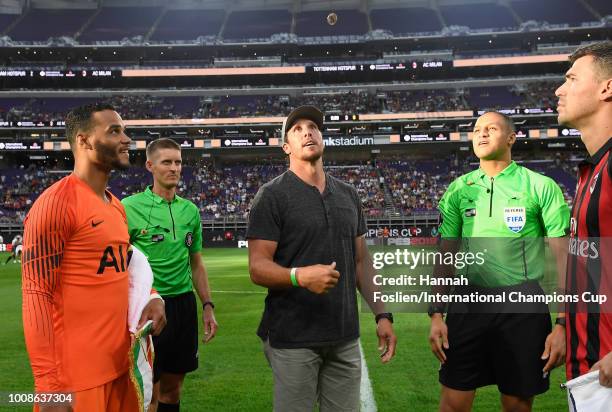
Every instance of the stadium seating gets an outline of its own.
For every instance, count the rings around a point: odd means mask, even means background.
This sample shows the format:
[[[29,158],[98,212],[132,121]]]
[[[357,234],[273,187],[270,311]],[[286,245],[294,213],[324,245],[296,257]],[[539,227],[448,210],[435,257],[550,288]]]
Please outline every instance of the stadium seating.
[[[541,159],[537,160],[531,159],[522,161],[521,164],[535,171],[543,174],[553,179],[561,188],[566,201],[571,208],[577,183],[576,177],[578,173],[578,161],[575,159],[569,159],[565,156],[557,154],[548,159]]]
[[[47,170],[36,169],[33,165],[27,168],[22,167],[17,169],[6,169],[0,171],[0,223],[22,222],[26,214],[33,202],[42,192],[46,188],[55,182],[61,176],[47,173]]]
[[[278,165],[256,165],[232,166],[217,170],[208,163],[202,162],[192,169],[186,171],[185,176],[192,177],[184,179],[185,190],[185,196],[194,202],[200,209],[201,214],[204,219],[235,218],[245,219],[248,214],[250,204],[259,187],[263,184],[282,173],[285,167]]]
[[[103,99],[113,105],[122,115],[126,119],[140,119],[190,117],[194,115],[200,100],[198,96],[172,97],[132,96],[117,96]],[[0,118],[11,121],[27,120],[34,121],[63,120],[66,112],[73,108],[83,104],[91,103],[101,100],[93,97],[60,97],[56,98],[35,99],[23,98],[0,98]]]
[[[358,164],[326,162],[326,172],[354,186],[362,200],[362,207],[367,217],[381,217],[389,214],[408,216],[437,213],[437,205],[449,184],[457,177],[476,167],[474,163],[469,165],[455,157],[432,160],[392,157],[380,159],[375,163]],[[202,218],[206,220],[223,219],[246,219],[253,198],[262,185],[285,171],[287,167],[285,163],[272,160],[263,164],[233,164],[217,168],[207,161],[200,161],[184,166],[181,183],[178,189],[180,195],[192,201],[199,207]],[[31,165],[27,168],[7,169],[0,170],[0,222],[20,222],[31,205],[44,189],[63,176]],[[517,158],[520,163],[552,178],[561,186],[567,201],[571,203],[576,184],[577,160],[563,157],[559,154],[550,154],[538,160]],[[120,198],[142,190],[151,182],[150,174],[142,167],[133,167],[128,170],[113,172],[109,185],[112,192]]]
[[[558,98],[555,94],[556,89],[561,85],[562,81],[561,80],[557,82],[546,82],[532,83],[524,90],[523,97],[523,105],[530,107],[541,108],[545,108],[549,107],[553,108],[557,106]]]
[[[362,12],[355,10],[337,10],[338,22],[334,25],[328,25],[326,18],[330,11],[306,11],[298,13],[295,17],[296,23],[295,33],[299,36],[306,37],[356,35],[363,35],[368,31],[367,16]]]
[[[207,97],[189,96],[158,97],[150,95],[117,95],[103,99],[115,106],[124,119],[185,118],[207,118],[253,116],[280,116],[288,114],[293,108],[306,104],[318,106],[327,114],[424,112],[455,110],[513,108],[518,107],[539,108],[556,107],[557,97],[553,94],[559,83],[554,82],[535,82],[520,87],[510,86],[477,87],[462,89],[442,89],[386,92],[379,92],[374,96],[364,91],[353,91],[341,93],[311,94],[294,97],[283,95],[240,95]],[[62,120],[67,111],[79,105],[100,100],[93,97],[48,97],[46,98],[0,98],[0,119],[12,121],[26,120],[35,121]]]
[[[287,109],[280,104],[279,96],[265,96],[257,95],[239,96],[235,95],[233,96],[223,96],[211,99],[203,99],[198,110],[199,117],[209,118],[212,117],[236,117],[248,115],[261,116],[283,114],[288,113]]]
[[[31,9],[24,17],[8,34],[13,40],[20,41],[45,41],[51,37],[69,36],[73,37],[96,10],[94,9]]]
[[[116,41],[137,36],[145,36],[159,16],[162,11],[161,7],[103,7],[77,40],[81,42],[112,41]]]
[[[225,10],[168,10],[162,18],[150,38],[150,40],[157,41],[194,40],[201,36],[217,36],[222,25],[225,14]]]
[[[523,21],[533,20],[541,22],[547,22],[551,24],[578,24],[585,22],[597,20],[578,0],[564,0],[561,8],[558,0],[540,0],[536,1],[524,0],[513,0],[510,4]]]
[[[386,100],[386,111],[391,112],[425,112],[451,110],[464,110],[469,109],[469,105],[465,101],[455,90],[426,90],[388,92]]]
[[[407,8],[374,9],[370,11],[370,16],[373,29],[387,30],[396,35],[425,32],[437,32],[442,29],[442,25],[435,11],[429,8],[415,7]]]
[[[326,171],[335,177],[355,187],[362,202],[362,209],[366,217],[379,217],[383,216],[385,208],[385,197],[384,186],[380,180],[381,176],[375,167],[369,163],[365,165],[351,166],[331,166],[326,168]]]
[[[382,171],[397,213],[404,216],[417,215],[425,213],[435,213],[438,202],[447,187],[458,174],[454,171],[449,171],[449,161],[430,162],[424,161],[416,162],[403,159],[392,160],[379,162],[378,166]]]
[[[494,86],[492,87],[477,87],[466,89],[466,98],[472,108],[484,109],[507,108],[520,107],[522,100],[521,96],[507,87],[501,86]]]
[[[196,96],[176,97],[133,96],[115,96],[106,100],[112,105],[127,119],[150,118],[168,118],[191,117],[193,114],[193,110],[197,105],[200,99]]]
[[[291,15],[288,10],[259,10],[255,11],[235,11],[229,15],[222,37],[225,39],[239,40],[259,38],[268,38],[274,34],[281,33],[290,33],[291,29]]]
[[[603,16],[612,15],[612,3],[608,0],[588,0],[588,2],[603,18]]]
[[[517,27],[518,23],[513,17],[510,11],[507,7],[497,4],[485,4],[480,4],[476,7],[471,4],[450,5],[440,6],[440,11],[444,19],[447,26],[457,25],[458,26],[467,26],[473,29],[511,28]]]
[[[336,93],[332,94],[319,95],[301,96],[301,98],[291,102],[293,106],[298,106],[302,104],[314,105],[320,108],[327,113],[375,113],[384,111],[380,101],[376,99],[371,95],[366,92],[356,91],[351,91],[346,93],[340,94]]]
[[[0,13],[0,34],[4,34],[4,31],[13,23],[15,19],[19,17],[19,14],[6,14]]]
[[[11,121],[37,121],[60,120],[64,118],[66,112],[72,108],[82,104],[93,102],[95,98],[86,98],[76,97],[74,98],[52,98],[46,99],[24,98],[4,98],[0,99],[0,119]]]
[[[600,17],[612,14],[612,3],[607,0],[583,0],[591,6],[591,10],[580,0],[565,0],[560,8],[558,0],[511,0],[506,5],[493,1],[481,3],[476,8],[471,4],[450,4],[428,7],[418,7],[374,8],[367,14],[359,10],[335,10],[339,18],[335,25],[328,24],[326,18],[330,10],[311,10],[294,13],[288,9],[256,10],[235,10],[230,13],[224,26],[227,11],[218,9],[170,9],[164,10],[160,7],[102,7],[98,9],[48,9],[26,8],[22,19],[9,32],[5,32],[12,22],[20,16],[16,14],[0,14],[0,34],[7,34],[12,40],[27,42],[43,42],[52,37],[69,36],[73,37],[83,30],[76,40],[82,43],[116,41],[141,36],[141,41],[166,42],[194,41],[201,36],[219,36],[225,40],[262,40],[279,33],[293,33],[300,37],[358,36],[368,33],[370,29],[388,31],[397,36],[419,33],[438,33],[446,26],[466,26],[474,30],[516,28],[523,22],[531,20],[553,24],[579,25],[585,22],[598,21]]]

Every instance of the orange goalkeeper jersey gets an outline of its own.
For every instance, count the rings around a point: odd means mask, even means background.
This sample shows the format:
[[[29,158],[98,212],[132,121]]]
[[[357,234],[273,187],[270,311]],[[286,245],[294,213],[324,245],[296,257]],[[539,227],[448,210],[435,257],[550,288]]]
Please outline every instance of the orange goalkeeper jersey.
[[[130,340],[127,323],[128,309],[128,255],[129,237],[124,209],[118,199],[108,192],[106,196],[112,200],[107,204],[83,181],[72,173],[50,187],[37,199],[27,216],[24,225],[24,245],[22,261],[23,320],[26,343],[31,363],[37,392],[69,392],[85,390],[104,384],[127,372]]]

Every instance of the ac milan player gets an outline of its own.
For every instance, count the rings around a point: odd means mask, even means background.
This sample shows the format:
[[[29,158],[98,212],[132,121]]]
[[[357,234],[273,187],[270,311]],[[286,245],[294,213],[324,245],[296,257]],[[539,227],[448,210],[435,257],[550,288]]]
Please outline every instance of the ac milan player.
[[[579,166],[579,179],[572,212],[569,256],[567,270],[567,292],[579,297],[579,302],[569,304],[567,310],[566,341],[567,347],[566,364],[568,380],[593,370],[600,369],[599,380],[603,386],[612,387],[612,185],[612,161],[610,153],[612,149],[612,40],[579,48],[570,57],[571,67],[565,75],[566,81],[555,92],[559,98],[558,111],[559,123],[579,130],[589,155]],[[607,296],[607,303],[585,302],[584,298],[593,295]]]

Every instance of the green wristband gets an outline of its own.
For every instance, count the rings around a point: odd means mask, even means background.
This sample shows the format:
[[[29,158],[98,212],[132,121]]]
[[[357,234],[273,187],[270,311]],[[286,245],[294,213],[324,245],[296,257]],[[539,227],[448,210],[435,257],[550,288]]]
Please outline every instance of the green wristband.
[[[291,269],[290,274],[291,282],[294,287],[298,287],[300,286],[297,279],[297,268],[295,267]]]

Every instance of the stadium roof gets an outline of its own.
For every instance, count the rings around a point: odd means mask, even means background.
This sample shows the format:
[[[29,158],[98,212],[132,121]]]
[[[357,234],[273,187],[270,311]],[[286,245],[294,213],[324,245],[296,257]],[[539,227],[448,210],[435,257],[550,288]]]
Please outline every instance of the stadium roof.
[[[33,8],[53,8],[58,9],[81,8],[95,8],[99,5],[110,7],[136,6],[143,7],[166,6],[170,8],[187,9],[215,9],[238,10],[273,9],[290,9],[294,11],[309,10],[329,10],[356,9],[364,10],[375,8],[408,7],[431,7],[434,3],[438,5],[443,4],[495,3],[495,0],[150,0],[146,1],[140,0],[32,0],[0,0],[0,12],[18,12],[26,8],[28,3]]]

